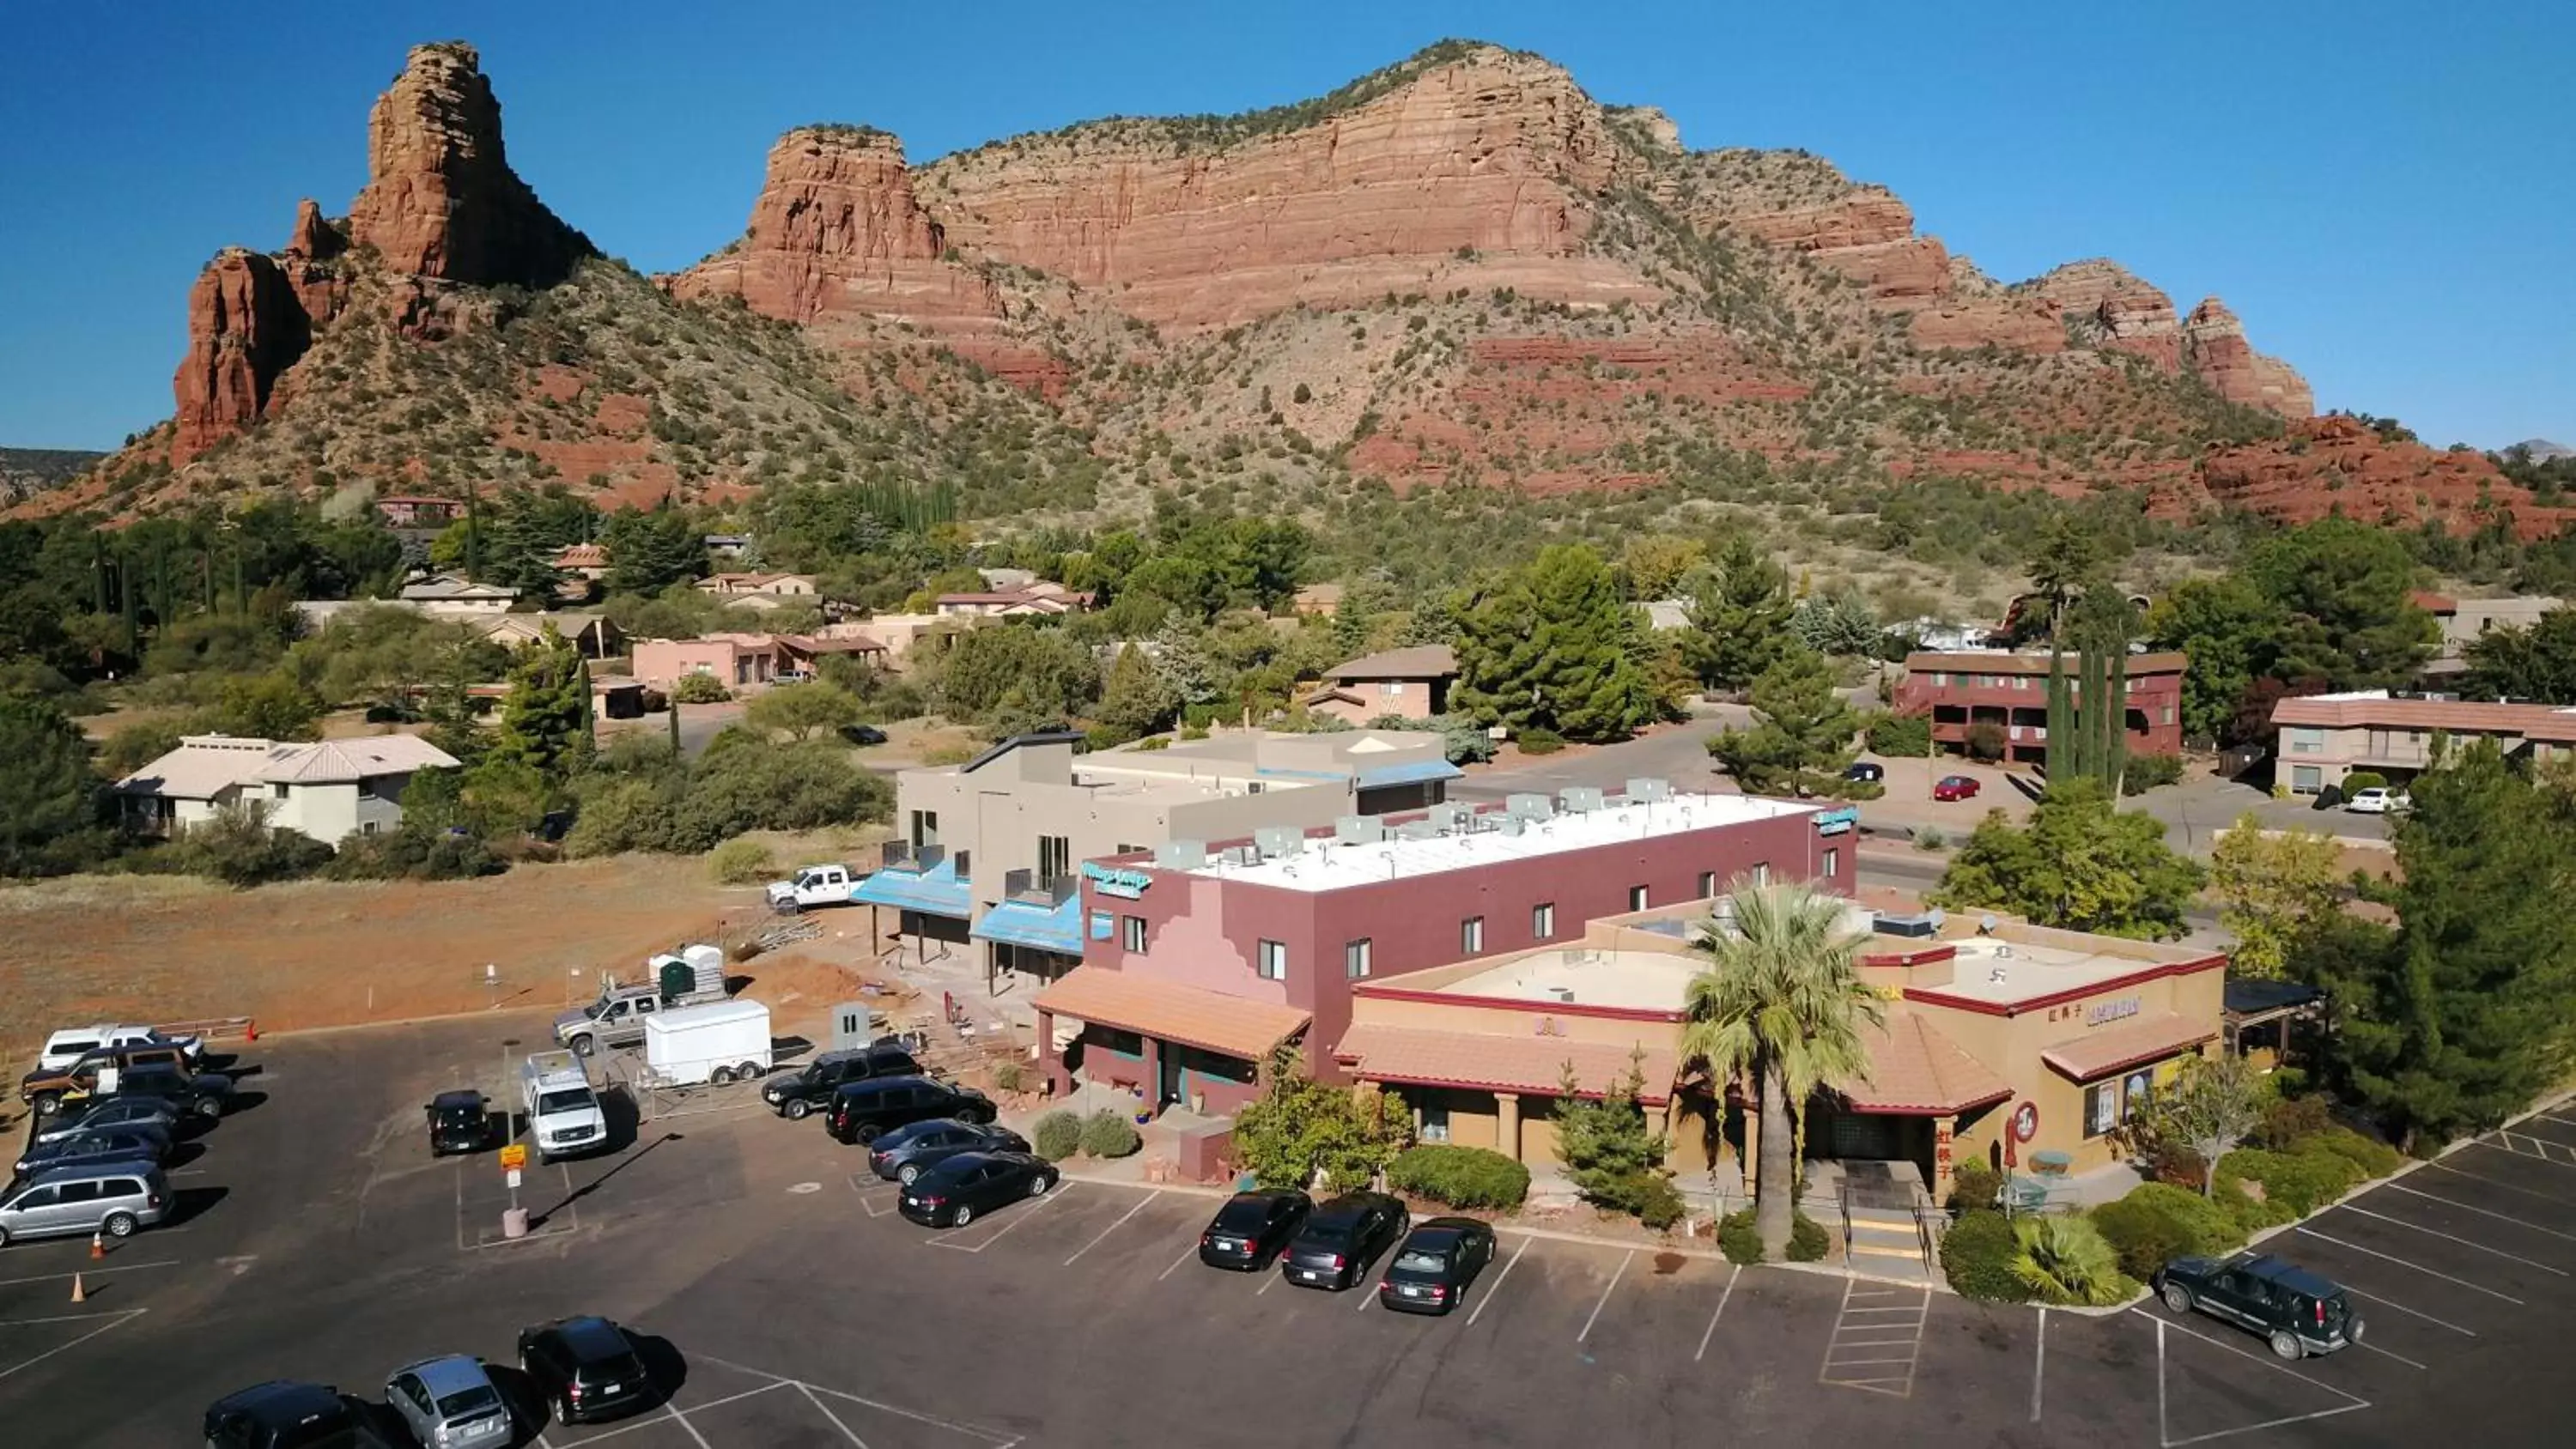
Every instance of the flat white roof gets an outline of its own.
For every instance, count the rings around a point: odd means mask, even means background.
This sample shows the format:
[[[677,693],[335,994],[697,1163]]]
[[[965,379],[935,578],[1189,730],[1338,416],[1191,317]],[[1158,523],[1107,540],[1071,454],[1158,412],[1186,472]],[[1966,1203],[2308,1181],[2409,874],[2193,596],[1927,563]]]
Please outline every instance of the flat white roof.
[[[1530,952],[1497,962],[1486,970],[1448,981],[1434,989],[1442,994],[1668,1011],[1681,1010],[1688,982],[1704,968],[1707,958],[1657,951],[1572,947]],[[1394,985],[1402,986],[1402,978],[1389,978]]]
[[[2103,985],[2121,978],[2153,969],[2168,959],[2188,959],[2190,952],[2171,953],[2152,959],[1988,937],[1947,939],[1955,949],[1953,982],[1932,991],[2002,1005]]]
[[[1474,867],[1498,861],[1542,857],[1629,841],[1642,841],[1713,827],[1821,812],[1822,806],[1736,795],[1678,794],[1664,802],[1632,802],[1614,796],[1600,809],[1529,821],[1517,836],[1499,827],[1500,812],[1482,815],[1475,831],[1418,839],[1391,838],[1366,844],[1345,844],[1328,837],[1306,839],[1299,854],[1266,858],[1249,865],[1228,863],[1219,856],[1188,873],[1314,893]]]

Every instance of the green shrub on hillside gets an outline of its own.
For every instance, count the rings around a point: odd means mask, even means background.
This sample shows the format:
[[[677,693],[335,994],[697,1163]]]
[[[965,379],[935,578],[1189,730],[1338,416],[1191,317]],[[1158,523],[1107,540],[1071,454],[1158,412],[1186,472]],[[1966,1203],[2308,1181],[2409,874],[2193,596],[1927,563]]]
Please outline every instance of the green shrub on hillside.
[[[1387,1171],[1390,1188],[1456,1208],[1516,1209],[1526,1200],[1530,1179],[1528,1166],[1492,1149],[1442,1144],[1421,1144],[1399,1153]]]
[[[2356,1162],[2331,1150],[2311,1147],[2290,1154],[2246,1147],[2227,1154],[2218,1167],[2216,1189],[2221,1194],[2233,1192],[2246,1197],[2245,1184],[2256,1184],[2261,1190],[2260,1216],[2268,1222],[2287,1222],[2305,1216],[2334,1201],[2362,1180],[2362,1169]]]
[[[708,857],[709,874],[719,883],[729,885],[745,885],[763,883],[777,873],[774,859],[768,847],[760,842],[744,839],[734,839],[717,846]]]
[[[2011,1223],[1999,1212],[1979,1210],[1966,1213],[1951,1226],[1942,1239],[1940,1257],[1946,1282],[1963,1297],[1987,1302],[2020,1303],[2030,1301],[2030,1290],[2013,1271],[2020,1247]]]

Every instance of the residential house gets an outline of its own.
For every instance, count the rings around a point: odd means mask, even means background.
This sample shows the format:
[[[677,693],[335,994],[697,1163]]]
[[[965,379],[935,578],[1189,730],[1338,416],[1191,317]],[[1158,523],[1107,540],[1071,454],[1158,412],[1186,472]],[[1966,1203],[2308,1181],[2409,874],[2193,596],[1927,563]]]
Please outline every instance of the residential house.
[[[2421,674],[2428,683],[2455,681],[2467,671],[2466,646],[2498,628],[2530,628],[2545,614],[2563,606],[2564,601],[2550,596],[2514,596],[2486,599],[2461,599],[2424,590],[2412,594],[2413,603],[2433,614],[2442,632],[2438,655],[2424,666]]]
[[[514,650],[542,639],[546,627],[552,625],[562,638],[572,643],[585,658],[596,660],[611,658],[622,652],[624,635],[604,613],[586,610],[560,610],[543,614],[508,613],[471,619],[468,624],[476,633]]]
[[[464,503],[457,499],[420,495],[386,495],[375,500],[375,509],[388,526],[405,529],[441,529],[463,517]]]
[[[901,667],[903,661],[917,646],[924,645],[934,649],[944,647],[946,641],[982,622],[980,616],[945,616],[935,613],[876,614],[858,626],[886,648],[885,662],[891,667]]]
[[[720,560],[730,560],[739,559],[750,549],[752,541],[749,536],[731,533],[712,533],[702,536],[702,542],[710,557]]]
[[[609,559],[606,549],[598,543],[576,543],[559,550],[552,560],[552,565],[559,573],[589,582],[596,582],[605,578],[609,568]]]
[[[1323,672],[1324,687],[1307,695],[1304,701],[1310,711],[1361,724],[1384,717],[1429,718],[1445,712],[1448,689],[1458,672],[1453,649],[1444,644],[1399,648],[1353,659]]]
[[[2576,747],[2576,709],[2536,704],[2488,703],[2395,694],[2380,690],[2282,698],[2275,703],[2270,720],[2277,734],[2275,780],[2298,795],[2316,795],[2330,788],[2340,789],[2347,776],[2361,770],[2400,786],[2433,765],[2435,737],[2445,737],[2454,746],[2479,738],[2493,740],[2505,754],[2551,759]]]
[[[402,790],[418,770],[460,768],[459,761],[415,736],[391,734],[293,744],[219,735],[185,737],[179,746],[115,784],[126,825],[143,833],[160,834],[206,822],[227,804],[255,804],[271,826],[295,831],[331,845],[351,834],[374,834],[400,823]]]
[[[505,613],[517,601],[516,590],[501,586],[476,583],[456,574],[441,574],[404,586],[397,597],[433,617],[452,618],[470,618]]]
[[[1323,582],[1303,586],[1296,591],[1292,600],[1292,609],[1297,615],[1331,617],[1338,613],[1345,595],[1344,587],[1337,583]]]
[[[1074,591],[1052,581],[1038,580],[1019,587],[999,590],[942,594],[935,601],[936,612],[943,617],[1050,617],[1089,610],[1095,597],[1089,592]]]
[[[818,592],[817,578],[813,575],[763,572],[719,572],[698,580],[695,585],[699,591],[720,597],[731,603],[740,603],[749,599],[798,600],[812,601]]]
[[[727,632],[680,640],[639,640],[633,644],[632,676],[646,686],[667,692],[679,679],[691,675],[711,676],[735,692],[756,691],[772,684],[811,678],[823,657],[838,654],[882,662],[887,652],[882,642],[863,634],[813,635]]]
[[[2046,651],[1969,650],[1911,652],[1892,700],[1897,713],[1929,716],[1934,743],[1954,753],[1966,751],[1971,727],[1990,724],[2002,731],[2006,759],[2035,762],[2046,758],[2048,658]],[[2124,722],[2129,751],[2134,754],[2180,754],[2182,747],[2180,711],[2185,655],[2178,651],[2133,653],[2126,658]],[[2070,688],[2080,703],[2081,657],[2070,652],[2063,661]]]

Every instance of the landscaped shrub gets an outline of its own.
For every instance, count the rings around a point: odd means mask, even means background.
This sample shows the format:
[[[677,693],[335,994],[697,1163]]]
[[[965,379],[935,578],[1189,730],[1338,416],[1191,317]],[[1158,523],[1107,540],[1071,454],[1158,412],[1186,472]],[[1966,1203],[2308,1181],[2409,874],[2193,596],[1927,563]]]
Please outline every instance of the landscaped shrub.
[[[1930,718],[1923,714],[1880,713],[1872,717],[1865,727],[1865,738],[1868,749],[1873,753],[1888,757],[1921,758],[1929,755],[1931,746]]]
[[[1131,1155],[1141,1148],[1141,1138],[1135,1126],[1126,1114],[1114,1108],[1104,1108],[1094,1114],[1080,1126],[1079,1145],[1085,1155],[1097,1158],[1118,1158]]]
[[[1008,1094],[1016,1094],[1024,1089],[1027,1067],[1021,1060],[1006,1059],[996,1063],[994,1070],[994,1085],[998,1091]]]
[[[699,704],[722,702],[731,698],[730,692],[722,682],[711,675],[699,674],[687,674],[675,681],[669,693],[669,698],[676,703]]]
[[[2046,1303],[2074,1306],[2103,1306],[2114,1303],[2136,1289],[2121,1270],[2119,1257],[2092,1221],[2076,1214],[2026,1216],[2012,1223],[2016,1249],[2011,1270],[2035,1298]]]
[[[1646,1227],[1660,1231],[1669,1229],[1681,1221],[1687,1210],[1687,1205],[1670,1177],[1659,1173],[1648,1173],[1637,1194],[1636,1211],[1640,1221]]]
[[[1748,1206],[1724,1217],[1718,1225],[1719,1247],[1729,1261],[1740,1264],[1752,1264],[1764,1261],[1756,1225],[1755,1209]],[[1793,1215],[1791,1237],[1786,1257],[1791,1262],[1811,1262],[1823,1260],[1830,1252],[1832,1239],[1829,1231],[1802,1212]]]
[[[2364,1180],[2384,1177],[2396,1171],[2406,1160],[2397,1149],[2337,1123],[2317,1135],[2304,1146],[2304,1151],[2329,1153],[2351,1162],[2360,1172]]]
[[[1069,1109],[1058,1109],[1043,1114],[1035,1124],[1032,1133],[1032,1146],[1038,1155],[1050,1161],[1060,1161],[1081,1151],[1085,1125],[1079,1115]]]
[[[718,883],[729,885],[747,885],[765,882],[777,872],[774,860],[768,847],[759,842],[746,839],[733,839],[717,846],[708,858],[709,872]]]
[[[2179,781],[2184,769],[2182,756],[2170,754],[2133,755],[2126,761],[2122,784],[2123,794],[2134,796],[2156,787],[2171,785]]]
[[[1831,1237],[1822,1226],[1801,1212],[1793,1214],[1792,1231],[1787,1260],[1794,1262],[1813,1262],[1823,1260],[1830,1251]]]
[[[1555,753],[1563,748],[1565,741],[1558,732],[1542,727],[1532,727],[1519,732],[1513,740],[1523,755],[1545,755]]]
[[[2369,771],[2353,771],[2346,776],[2339,786],[2342,796],[2347,799],[2364,789],[2385,787],[2387,783],[2385,777],[2378,773]]]
[[[2197,1191],[2154,1182],[2140,1185],[2122,1198],[2094,1209],[2092,1222],[2117,1253],[2123,1273],[2144,1280],[2167,1261],[2183,1255],[2219,1255],[2242,1244],[2244,1232],[2222,1203],[2201,1196]]]
[[[1953,1289],[1964,1297],[1989,1302],[2018,1303],[2030,1301],[2030,1290],[2014,1272],[2014,1263],[2019,1254],[2019,1244],[2010,1221],[1997,1211],[1973,1211],[1959,1218],[1943,1236],[1940,1255],[1944,1276]]]
[[[1962,1161],[1954,1169],[1952,1190],[1947,1206],[1956,1211],[1991,1209],[1995,1206],[2002,1184],[2002,1177],[1996,1170],[1979,1161]]]
[[[1490,1148],[1424,1143],[1400,1152],[1388,1169],[1388,1183],[1393,1189],[1453,1207],[1503,1209],[1517,1208],[1526,1200],[1530,1178],[1526,1165]]]
[[[1981,720],[1971,724],[1966,731],[1965,746],[1970,757],[1982,762],[1991,763],[2002,760],[2007,744],[2007,736],[2002,726],[1990,720]]]
[[[2276,1098],[2265,1107],[2261,1123],[2249,1139],[2249,1145],[2275,1151],[2292,1151],[2335,1126],[2329,1101],[2322,1095]]]
[[[2218,1167],[2218,1191],[2244,1193],[2245,1182],[2260,1185],[2267,1222],[2282,1222],[2305,1216],[2331,1202],[2362,1180],[2362,1168],[2350,1159],[2329,1150],[2304,1150],[2287,1154],[2248,1147],[2227,1154]]]

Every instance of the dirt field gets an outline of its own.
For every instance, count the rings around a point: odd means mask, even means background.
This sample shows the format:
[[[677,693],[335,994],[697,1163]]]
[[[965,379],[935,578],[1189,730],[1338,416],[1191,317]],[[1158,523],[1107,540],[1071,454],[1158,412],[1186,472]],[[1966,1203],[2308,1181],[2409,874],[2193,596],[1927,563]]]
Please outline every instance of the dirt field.
[[[522,868],[480,882],[302,883],[238,892],[191,879],[87,877],[0,890],[0,927],[20,945],[0,962],[0,1045],[20,1046],[69,1021],[100,1018],[157,1021],[243,1015],[257,1017],[262,1031],[468,1011],[496,1005],[553,1004],[593,990],[602,968],[631,977],[647,954],[690,940],[719,940],[768,918],[756,890],[715,887],[698,859],[632,858]],[[807,951],[744,967],[764,1000],[811,993],[818,1016],[840,992],[833,967]],[[484,984],[485,965],[496,967],[498,986]]]

